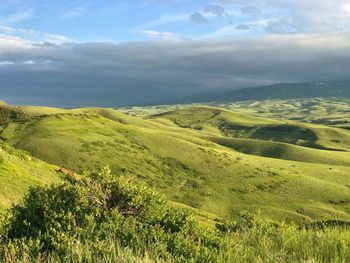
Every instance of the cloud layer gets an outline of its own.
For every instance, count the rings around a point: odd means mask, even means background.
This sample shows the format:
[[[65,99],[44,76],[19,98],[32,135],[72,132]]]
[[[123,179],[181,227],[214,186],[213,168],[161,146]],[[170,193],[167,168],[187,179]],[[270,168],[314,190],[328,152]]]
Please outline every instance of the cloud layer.
[[[217,91],[282,82],[345,80],[349,78],[350,64],[350,34],[346,33],[325,35],[273,35],[243,40],[216,41],[212,40],[192,41],[158,41],[115,44],[109,43],[67,44],[57,45],[46,43],[35,43],[15,37],[0,35],[0,60],[1,96],[13,103],[28,104],[47,104],[61,106],[101,105],[108,106],[165,102],[170,100],[197,93]]]
[[[241,8],[242,14],[265,20],[265,23],[261,23],[262,28],[266,29],[267,33],[271,33],[284,34],[288,33],[309,34],[326,33],[344,31],[350,29],[350,2],[347,0],[321,0],[263,0],[253,0],[249,1],[237,0],[221,0],[220,3],[225,6],[240,6]]]

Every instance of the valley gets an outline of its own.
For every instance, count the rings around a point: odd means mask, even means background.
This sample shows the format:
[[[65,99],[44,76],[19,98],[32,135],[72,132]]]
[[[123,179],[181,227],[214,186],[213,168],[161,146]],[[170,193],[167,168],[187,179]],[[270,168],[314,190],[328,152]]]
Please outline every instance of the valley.
[[[240,211],[258,212],[266,218],[277,220],[285,220],[299,224],[329,219],[350,220],[350,133],[346,129],[325,125],[273,118],[245,112],[244,107],[236,111],[231,104],[232,110],[210,106],[194,106],[174,109],[169,105],[169,111],[138,117],[125,114],[116,109],[96,108],[65,109],[38,107],[19,107],[14,109],[21,114],[12,114],[10,119],[1,132],[2,143],[26,153],[50,167],[63,167],[79,173],[101,169],[108,165],[114,174],[132,179],[138,183],[144,183],[162,193],[171,200],[226,219],[239,220]],[[43,183],[60,179],[57,173],[45,167],[49,172]],[[12,199],[11,192],[2,191],[3,200]],[[2,201],[2,206],[8,206],[8,201]],[[10,110],[12,106],[2,106]]]

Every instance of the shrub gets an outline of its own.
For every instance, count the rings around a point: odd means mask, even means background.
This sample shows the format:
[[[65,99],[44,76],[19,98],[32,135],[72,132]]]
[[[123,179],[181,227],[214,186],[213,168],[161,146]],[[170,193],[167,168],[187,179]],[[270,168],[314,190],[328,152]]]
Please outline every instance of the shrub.
[[[31,256],[37,257],[41,254],[55,253],[61,258],[65,258],[70,253],[71,249],[79,244],[86,246],[97,255],[102,255],[109,252],[111,248],[110,240],[114,240],[123,247],[131,249],[137,254],[142,255],[146,251],[155,258],[180,262],[214,262],[224,243],[217,232],[201,227],[195,219],[186,210],[177,208],[155,192],[143,187],[132,185],[125,179],[111,175],[110,170],[106,169],[101,172],[90,174],[75,182],[66,182],[56,185],[31,188],[24,200],[23,204],[15,206],[11,211],[3,230],[4,242],[9,245],[13,244],[17,247],[25,248]]]

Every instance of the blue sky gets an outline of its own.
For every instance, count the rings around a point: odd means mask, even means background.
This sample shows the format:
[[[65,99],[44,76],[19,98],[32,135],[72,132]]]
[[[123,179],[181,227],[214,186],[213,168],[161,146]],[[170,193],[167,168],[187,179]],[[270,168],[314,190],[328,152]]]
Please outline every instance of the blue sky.
[[[54,35],[60,36],[57,41],[97,42],[104,41],[117,42],[136,41],[154,39],[174,40],[216,38],[242,38],[267,34],[303,34],[337,32],[349,29],[350,4],[343,0],[333,1],[305,0],[254,0],[250,1],[232,0],[206,1],[168,0],[134,0],[128,1],[84,0],[1,0],[0,11],[0,24],[2,28],[0,32],[10,34],[10,28],[23,29],[12,34],[37,41],[45,41],[45,35],[50,34],[53,42]]]
[[[0,0],[0,93],[3,99],[15,104],[36,104],[66,106],[84,105],[99,106],[111,106],[162,102],[194,94],[220,91],[285,82],[318,81],[329,81],[349,79],[350,65],[350,0],[225,0],[207,1],[171,0],[136,0],[126,1],[88,0]]]

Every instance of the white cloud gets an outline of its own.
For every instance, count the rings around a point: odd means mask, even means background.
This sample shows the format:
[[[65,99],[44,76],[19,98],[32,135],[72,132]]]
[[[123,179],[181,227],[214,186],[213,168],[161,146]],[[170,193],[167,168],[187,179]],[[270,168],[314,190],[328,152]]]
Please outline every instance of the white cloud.
[[[13,65],[14,63],[10,61],[0,61],[0,68],[2,66]]]
[[[187,39],[176,34],[169,32],[163,32],[152,30],[142,30],[141,33],[152,39],[166,40],[173,41],[181,41]]]
[[[66,43],[73,42],[73,40],[65,36],[61,35],[46,33],[38,33],[42,35],[42,41],[47,42],[54,44],[62,44]]]
[[[272,22],[267,25],[267,33],[278,33],[283,34],[290,33],[311,34],[339,32],[350,30],[350,5],[349,0],[252,0],[248,1],[240,0],[218,0],[219,3],[229,6],[242,9],[242,13],[246,15],[249,14],[255,18],[260,17]],[[244,21],[247,25],[250,21]]]
[[[9,34],[14,33],[15,29],[11,27],[2,25],[0,25],[0,32],[4,33],[5,34]]]
[[[8,25],[9,24],[13,24],[25,21],[34,17],[33,12],[35,10],[31,9],[26,9],[24,10],[19,10],[16,12],[15,12],[3,17],[0,17],[0,23]]]
[[[232,23],[229,25],[224,26],[209,34],[205,35],[205,38],[218,39],[231,39],[234,37],[240,39],[244,39],[249,37],[256,36],[264,35],[266,34],[265,29],[268,24],[272,20],[265,19],[261,18],[263,19],[250,20],[249,22],[245,23]]]
[[[350,4],[345,4],[341,7],[344,11],[345,12],[349,14],[350,14]]]
[[[12,50],[24,49],[28,49],[33,47],[33,43],[32,42],[15,36],[11,36],[2,34],[0,34],[0,54]]]
[[[347,0],[336,0],[338,1],[330,0],[310,0],[306,1],[302,0],[267,0],[266,3],[272,7],[282,10],[285,14],[284,21],[281,21],[282,26],[287,27],[293,27],[297,33],[326,33],[342,31],[350,29],[350,18],[349,13],[346,12],[346,7],[350,2]]]
[[[16,41],[28,43],[35,43],[46,42],[54,44],[61,44],[65,43],[74,42],[74,40],[62,35],[47,33],[38,31],[31,29],[16,28],[7,26],[0,26],[0,33],[4,33],[2,35],[3,37],[7,37],[7,41],[8,43],[10,39],[12,42]]]
[[[169,15],[167,14],[163,15],[157,19],[150,22],[142,26],[145,28],[161,25],[173,23],[187,21],[189,20],[190,13],[181,13],[183,14],[179,14]]]
[[[33,65],[37,63],[36,62],[32,60],[26,60],[28,61],[23,61],[23,64],[29,65]]]

